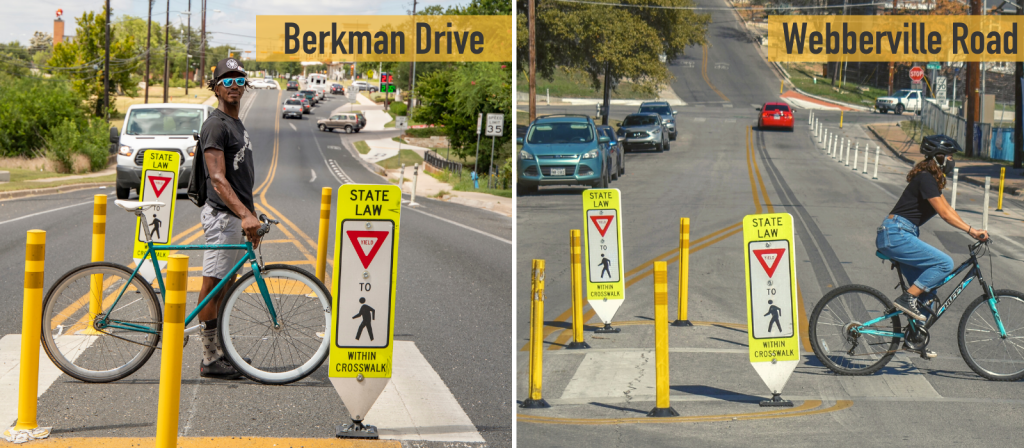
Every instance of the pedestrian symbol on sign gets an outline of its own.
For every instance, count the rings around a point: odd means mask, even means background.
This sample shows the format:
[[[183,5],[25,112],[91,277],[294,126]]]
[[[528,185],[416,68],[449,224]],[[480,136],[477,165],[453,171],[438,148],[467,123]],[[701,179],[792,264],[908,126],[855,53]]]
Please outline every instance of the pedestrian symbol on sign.
[[[778,326],[780,333],[782,329],[779,319],[781,312],[781,308],[774,305],[772,299],[767,302],[770,306],[768,312],[763,316],[766,317],[770,314],[772,316],[768,326],[768,332],[771,333],[771,329],[773,324]]]
[[[371,321],[375,319],[375,310],[370,306],[365,304],[366,300],[365,298],[360,298],[358,302],[362,305],[358,313],[351,319],[356,319],[362,317],[362,321],[357,329],[356,340],[360,339],[362,331],[365,328],[371,341],[374,339]]]

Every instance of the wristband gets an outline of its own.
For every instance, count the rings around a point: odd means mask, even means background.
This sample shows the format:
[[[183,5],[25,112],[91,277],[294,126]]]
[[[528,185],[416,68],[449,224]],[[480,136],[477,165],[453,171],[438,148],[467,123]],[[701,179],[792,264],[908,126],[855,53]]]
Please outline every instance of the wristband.
[[[971,233],[971,229],[972,231],[973,227],[969,226],[969,230],[966,232],[970,235]]]

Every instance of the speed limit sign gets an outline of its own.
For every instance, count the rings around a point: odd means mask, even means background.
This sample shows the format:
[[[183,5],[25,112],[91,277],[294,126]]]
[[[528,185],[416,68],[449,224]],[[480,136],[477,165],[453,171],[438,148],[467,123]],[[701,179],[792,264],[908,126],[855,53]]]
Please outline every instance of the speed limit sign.
[[[504,114],[498,113],[488,113],[486,119],[487,117],[485,132],[485,136],[498,137],[503,135],[504,118]]]

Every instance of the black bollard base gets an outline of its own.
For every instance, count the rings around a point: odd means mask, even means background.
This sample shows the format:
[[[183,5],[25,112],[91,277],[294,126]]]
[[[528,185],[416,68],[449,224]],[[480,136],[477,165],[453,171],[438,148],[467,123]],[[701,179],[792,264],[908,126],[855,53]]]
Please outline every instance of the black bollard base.
[[[532,399],[527,399],[520,404],[520,408],[546,408],[551,407],[544,399],[540,399],[536,400]]]
[[[595,328],[594,333],[618,333],[622,330],[619,328],[613,328],[609,323],[605,323],[603,328],[596,329]]]
[[[584,341],[576,342],[574,341],[569,343],[566,347],[566,349],[583,349],[592,348]]]
[[[651,410],[647,415],[649,417],[675,417],[681,415],[670,406],[669,407],[663,408],[656,407]]]
[[[773,393],[772,400],[765,400],[760,402],[760,407],[793,407],[794,405],[792,401],[781,399],[781,394]]]
[[[681,327],[691,327],[694,325],[688,320],[676,320],[670,324],[672,325],[670,326]]]
[[[338,438],[367,439],[379,439],[379,435],[375,426],[369,425],[364,425],[361,420],[353,420],[353,423],[349,424],[343,424],[338,426],[336,436]]]

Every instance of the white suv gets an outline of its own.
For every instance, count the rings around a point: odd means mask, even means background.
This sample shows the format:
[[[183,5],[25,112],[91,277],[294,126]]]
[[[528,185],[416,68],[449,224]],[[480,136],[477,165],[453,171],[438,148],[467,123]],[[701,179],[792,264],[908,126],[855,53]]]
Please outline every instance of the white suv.
[[[187,188],[197,144],[192,134],[201,131],[201,126],[213,111],[212,107],[200,104],[162,103],[160,104],[137,104],[129,107],[120,134],[116,134],[116,129],[111,129],[111,141],[117,145],[116,188],[117,199],[127,199],[132,189],[139,190],[143,158],[144,151],[159,150],[176,152],[181,156],[177,188]]]
[[[876,110],[880,113],[886,113],[891,110],[898,114],[902,114],[904,110],[908,110],[916,112],[920,112],[922,105],[922,90],[904,89],[896,91],[893,95],[877,98],[875,106]]]

